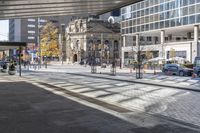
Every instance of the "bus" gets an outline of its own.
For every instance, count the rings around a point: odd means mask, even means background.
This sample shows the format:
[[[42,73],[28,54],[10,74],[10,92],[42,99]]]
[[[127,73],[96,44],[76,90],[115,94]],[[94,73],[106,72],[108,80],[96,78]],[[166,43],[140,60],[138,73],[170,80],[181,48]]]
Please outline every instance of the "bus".
[[[200,77],[200,55],[199,57],[195,57],[194,64],[194,73],[197,74],[198,77]]]

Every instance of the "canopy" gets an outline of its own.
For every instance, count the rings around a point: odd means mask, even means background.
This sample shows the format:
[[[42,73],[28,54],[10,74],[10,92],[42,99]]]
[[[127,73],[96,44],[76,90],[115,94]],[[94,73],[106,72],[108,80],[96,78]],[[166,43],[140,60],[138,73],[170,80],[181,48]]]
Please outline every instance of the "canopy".
[[[79,15],[98,15],[126,6],[143,0],[0,0],[0,19],[19,18],[29,18],[34,17],[51,16],[70,15],[70,16]]]
[[[165,59],[161,57],[155,57],[157,58],[153,58],[149,60],[148,61],[148,62],[152,62],[161,61]]]
[[[26,47],[27,45],[27,43],[23,42],[0,42],[0,51],[6,50],[13,49],[21,47]]]

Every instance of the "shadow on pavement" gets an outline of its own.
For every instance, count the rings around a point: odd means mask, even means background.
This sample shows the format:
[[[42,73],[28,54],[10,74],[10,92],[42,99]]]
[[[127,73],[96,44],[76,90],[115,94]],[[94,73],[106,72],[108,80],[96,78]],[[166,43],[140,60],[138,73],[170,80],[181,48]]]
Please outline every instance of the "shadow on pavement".
[[[83,105],[68,99],[61,96],[56,95],[51,92],[45,90],[29,83],[23,82],[0,82],[0,133],[179,133],[177,132],[186,133],[195,133],[195,131],[185,128],[174,125],[158,125],[154,127],[144,128],[146,127],[138,127],[138,126],[115,117],[111,115],[106,113]]]

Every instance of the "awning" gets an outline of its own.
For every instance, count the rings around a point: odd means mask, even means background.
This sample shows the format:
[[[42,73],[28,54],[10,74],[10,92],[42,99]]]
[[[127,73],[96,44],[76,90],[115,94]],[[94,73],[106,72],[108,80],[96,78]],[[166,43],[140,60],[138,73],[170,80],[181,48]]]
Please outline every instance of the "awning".
[[[6,50],[13,49],[21,47],[26,47],[27,45],[27,43],[23,42],[0,42],[0,51]]]
[[[55,16],[68,15],[72,16],[77,15],[99,15],[122,7],[131,4],[138,2],[143,0],[0,0],[0,19],[19,18],[29,18],[34,17],[51,16]]]

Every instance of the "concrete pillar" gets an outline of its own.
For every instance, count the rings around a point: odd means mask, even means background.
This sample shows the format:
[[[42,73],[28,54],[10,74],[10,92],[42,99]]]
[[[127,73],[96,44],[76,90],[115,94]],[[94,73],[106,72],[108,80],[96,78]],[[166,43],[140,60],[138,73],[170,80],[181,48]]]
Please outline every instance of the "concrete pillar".
[[[124,66],[124,49],[126,45],[126,36],[124,34],[123,38],[123,42],[121,50],[121,68],[125,67]]]
[[[161,32],[161,51],[159,53],[159,57],[165,58],[165,51],[164,47],[165,41],[165,31],[163,29]]]
[[[140,42],[139,34],[136,34],[136,47],[138,48],[138,52],[140,50],[139,47],[139,40]]]
[[[192,57],[192,59],[191,57],[192,61],[193,63],[196,56],[200,56],[199,42],[198,44],[199,38],[198,40],[199,36],[199,27],[200,26],[196,25],[194,27],[194,40],[192,44],[192,49],[191,47],[192,51],[192,55],[191,53]]]

